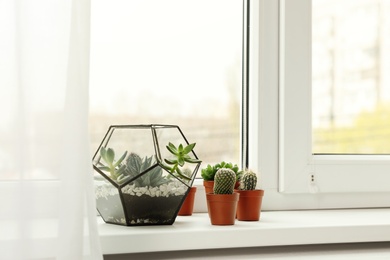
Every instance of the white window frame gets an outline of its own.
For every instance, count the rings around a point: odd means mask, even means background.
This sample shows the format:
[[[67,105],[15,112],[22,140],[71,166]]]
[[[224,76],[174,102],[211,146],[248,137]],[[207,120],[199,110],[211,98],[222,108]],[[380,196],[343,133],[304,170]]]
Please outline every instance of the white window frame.
[[[251,64],[250,111],[255,113],[250,113],[249,138],[249,165],[261,171],[261,185],[266,191],[265,198],[265,209],[292,209],[382,207],[390,207],[390,157],[386,155],[376,156],[350,155],[312,155],[311,147],[311,0],[261,0],[256,7],[256,1],[252,1],[252,12],[259,11],[257,18],[258,30],[251,31]]]

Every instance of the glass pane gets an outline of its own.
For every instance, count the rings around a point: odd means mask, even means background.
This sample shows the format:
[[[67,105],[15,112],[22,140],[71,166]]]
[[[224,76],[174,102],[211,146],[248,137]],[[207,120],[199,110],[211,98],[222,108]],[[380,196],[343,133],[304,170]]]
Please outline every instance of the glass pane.
[[[390,154],[390,72],[390,19],[390,0],[312,0],[312,95],[313,153],[348,154]]]
[[[213,164],[223,160],[239,164],[240,152],[240,125],[242,42],[243,0],[92,0],[91,27],[90,103],[90,120],[91,150],[95,152],[110,124],[170,124],[179,125],[190,143],[196,143],[194,150],[198,157],[203,161],[202,165]]]

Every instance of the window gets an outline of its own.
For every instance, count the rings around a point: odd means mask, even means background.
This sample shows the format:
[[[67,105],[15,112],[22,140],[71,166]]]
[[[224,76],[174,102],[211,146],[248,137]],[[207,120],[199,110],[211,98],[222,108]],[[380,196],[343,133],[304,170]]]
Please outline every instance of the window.
[[[170,0],[166,1],[156,0],[139,0],[135,1],[121,0],[110,1],[98,0],[92,2],[90,86],[90,128],[92,145],[91,149],[95,151],[109,126],[113,124],[141,124],[162,123],[179,125],[190,142],[196,142],[195,152],[205,165],[219,162],[223,160],[239,164],[241,153],[241,124],[242,76],[243,0]]]
[[[368,207],[389,206],[390,174],[390,156],[383,154],[356,155],[349,153],[338,154],[336,149],[333,154],[324,154],[312,148],[312,125],[316,126],[316,118],[312,119],[312,114],[322,108],[321,104],[311,101],[311,97],[317,95],[317,89],[312,88],[312,77],[317,84],[318,73],[312,75],[312,63],[314,68],[325,65],[326,59],[319,63],[312,54],[318,53],[321,47],[317,45],[312,45],[312,23],[317,18],[312,17],[312,8],[315,1],[303,0],[305,1],[280,1],[280,50],[279,63],[280,69],[279,81],[280,90],[279,132],[280,138],[279,149],[279,183],[278,188],[281,194],[296,194],[295,199],[300,199],[302,203],[301,207]],[[354,61],[351,57],[345,57],[346,61],[355,65],[363,61]],[[364,75],[370,78],[370,73],[364,73],[358,76]],[[353,78],[353,73],[345,76]],[[355,33],[348,30],[346,33]],[[303,194],[312,194],[307,197]],[[369,66],[369,61],[364,64]],[[344,35],[345,38],[352,37]],[[370,197],[365,198],[368,193]],[[369,19],[365,22],[369,23]],[[318,31],[313,36],[317,35]]]
[[[313,154],[390,154],[390,148],[390,88],[388,71],[390,64],[389,60],[390,24],[388,17],[390,13],[390,2],[381,0],[368,1],[362,0],[327,1],[313,0],[312,5],[312,71],[313,111],[312,115],[313,135]]]

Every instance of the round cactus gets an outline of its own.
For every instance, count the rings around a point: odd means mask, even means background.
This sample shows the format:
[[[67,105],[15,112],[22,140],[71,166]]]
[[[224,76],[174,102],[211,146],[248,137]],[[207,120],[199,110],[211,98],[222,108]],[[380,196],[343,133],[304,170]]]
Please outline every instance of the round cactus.
[[[253,190],[256,188],[257,182],[257,178],[256,173],[250,170],[245,170],[242,176],[241,175],[240,186],[240,190]]]
[[[225,168],[220,168],[216,173],[214,179],[214,194],[233,194],[235,182],[236,182],[236,176],[235,172],[231,169]]]

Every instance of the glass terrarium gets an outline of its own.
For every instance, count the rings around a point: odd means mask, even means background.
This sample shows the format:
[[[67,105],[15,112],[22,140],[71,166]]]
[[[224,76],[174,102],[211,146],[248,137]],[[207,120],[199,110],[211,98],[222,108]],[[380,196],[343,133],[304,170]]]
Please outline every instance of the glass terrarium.
[[[116,125],[110,126],[93,158],[95,193],[98,211],[105,222],[109,223],[132,226],[137,225],[168,225],[173,224],[180,208],[191,187],[201,163],[193,150],[195,143],[190,144],[179,127],[175,125],[154,125]]]

